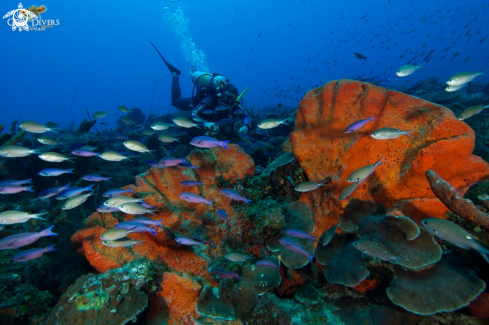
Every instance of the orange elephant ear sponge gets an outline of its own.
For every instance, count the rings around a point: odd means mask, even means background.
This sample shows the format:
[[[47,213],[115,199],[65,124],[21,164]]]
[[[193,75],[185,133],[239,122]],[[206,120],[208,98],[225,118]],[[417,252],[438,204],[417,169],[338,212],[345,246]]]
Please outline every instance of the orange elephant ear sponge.
[[[340,193],[353,183],[347,182],[348,175],[360,168],[376,162],[383,156],[382,164],[375,168],[372,174],[361,182],[350,197],[379,202],[389,211],[394,208],[401,214],[406,215],[418,222],[426,217],[441,217],[449,210],[432,192],[424,173],[429,169],[440,171],[440,176],[455,187],[462,194],[473,184],[489,176],[489,164],[473,154],[475,143],[475,132],[465,123],[456,119],[452,111],[442,106],[402,93],[365,83],[351,80],[336,80],[308,92],[299,104],[295,127],[290,136],[293,154],[310,181],[319,182],[327,177],[331,178],[331,185],[301,195],[301,200],[310,203],[316,224],[316,234],[320,234],[335,224],[342,208],[348,202],[339,200]],[[396,138],[379,140],[370,135],[381,128],[393,128],[403,131],[413,130],[409,136],[403,135]],[[345,134],[345,129],[351,124],[374,115],[376,120],[366,123],[361,129]]]

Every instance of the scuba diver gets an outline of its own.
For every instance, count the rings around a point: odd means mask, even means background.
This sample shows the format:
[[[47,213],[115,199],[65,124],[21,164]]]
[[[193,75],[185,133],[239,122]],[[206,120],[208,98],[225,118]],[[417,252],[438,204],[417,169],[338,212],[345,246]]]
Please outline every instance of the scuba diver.
[[[220,74],[213,74],[192,70],[191,77],[194,87],[192,93],[192,97],[181,97],[181,91],[179,81],[179,77],[181,71],[166,61],[154,44],[150,41],[151,44],[155,49],[171,73],[172,77],[171,95],[172,101],[172,105],[181,110],[187,111],[191,112],[189,118],[197,122],[214,122],[211,131],[218,131],[218,127],[219,121],[229,119],[234,120],[235,115],[239,117],[243,120],[243,127],[239,128],[239,133],[248,133],[251,127],[251,119],[242,107],[240,103],[241,98],[247,89],[239,96],[238,89]],[[196,87],[196,95],[193,94]]]

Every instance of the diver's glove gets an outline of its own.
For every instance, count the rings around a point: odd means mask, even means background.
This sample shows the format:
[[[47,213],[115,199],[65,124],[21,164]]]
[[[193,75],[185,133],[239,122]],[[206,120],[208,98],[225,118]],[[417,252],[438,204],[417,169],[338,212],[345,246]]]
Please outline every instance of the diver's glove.
[[[248,126],[246,125],[245,125],[239,129],[239,133],[241,133],[248,134],[249,130]]]

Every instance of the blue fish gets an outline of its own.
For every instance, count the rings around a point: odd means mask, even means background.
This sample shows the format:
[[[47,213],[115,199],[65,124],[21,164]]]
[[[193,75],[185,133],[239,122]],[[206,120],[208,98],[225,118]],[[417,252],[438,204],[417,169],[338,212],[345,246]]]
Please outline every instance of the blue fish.
[[[159,163],[153,160],[147,159],[149,160],[144,160],[143,163],[147,164],[153,167],[160,168],[165,168],[165,167],[158,164]]]
[[[218,210],[217,214],[219,218],[225,221],[229,224],[228,218],[226,213],[227,212],[221,209],[218,209]]]
[[[221,119],[220,122],[225,123],[231,123],[235,121],[231,119],[230,119]]]
[[[252,137],[245,133],[239,133],[239,136],[245,139],[251,140],[255,140],[256,139]]]
[[[182,163],[178,163],[178,165],[183,167],[196,169],[200,166],[191,165],[193,164],[186,162],[180,162]]]

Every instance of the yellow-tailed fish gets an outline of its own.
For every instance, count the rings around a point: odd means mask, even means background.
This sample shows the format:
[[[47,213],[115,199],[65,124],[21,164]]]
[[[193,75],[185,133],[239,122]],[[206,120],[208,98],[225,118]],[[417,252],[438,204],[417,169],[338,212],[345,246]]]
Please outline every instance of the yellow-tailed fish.
[[[110,229],[103,233],[100,238],[103,240],[115,240],[120,239],[125,237],[129,234],[134,232],[133,229],[137,228],[137,226],[133,228],[128,230],[124,229],[120,229],[116,228]]]
[[[122,239],[112,240],[106,240],[102,241],[102,243],[104,246],[113,247],[125,247],[135,245],[143,245],[139,243],[143,242],[143,240],[132,240],[128,238],[120,238]]]
[[[127,125],[135,123],[131,120],[131,119],[126,116],[122,116],[120,120],[125,124]]]
[[[299,184],[295,187],[295,191],[302,192],[308,192],[317,189],[318,187],[325,186],[329,183],[329,180],[325,180],[325,181],[321,183],[309,182],[303,182]]]
[[[147,153],[145,152],[152,154],[151,152],[155,150],[150,150],[143,144],[137,141],[133,140],[127,140],[129,141],[124,141],[123,143],[125,147],[133,151],[144,153]]]

